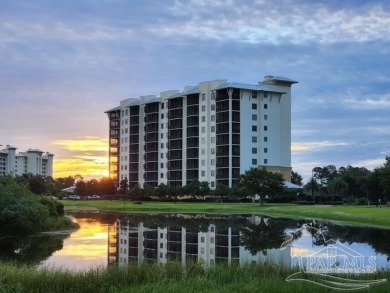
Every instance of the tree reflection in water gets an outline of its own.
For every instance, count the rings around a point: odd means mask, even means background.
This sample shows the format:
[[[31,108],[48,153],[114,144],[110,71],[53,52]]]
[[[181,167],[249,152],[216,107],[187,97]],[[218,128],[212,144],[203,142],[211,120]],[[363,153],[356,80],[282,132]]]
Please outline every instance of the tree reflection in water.
[[[18,264],[37,265],[51,256],[54,252],[63,249],[63,240],[70,236],[61,234],[51,235],[43,234],[45,235],[39,235],[27,237],[19,238],[10,238],[0,239],[0,260],[5,261],[9,261]]]
[[[268,218],[262,216],[257,224],[251,223],[241,229],[241,238],[240,236],[241,244],[253,255],[259,252],[265,254],[268,249],[280,248],[282,244],[286,241],[287,233],[286,229],[297,227],[291,221],[287,221],[282,219],[278,219]],[[295,233],[295,238],[300,237],[301,233]]]

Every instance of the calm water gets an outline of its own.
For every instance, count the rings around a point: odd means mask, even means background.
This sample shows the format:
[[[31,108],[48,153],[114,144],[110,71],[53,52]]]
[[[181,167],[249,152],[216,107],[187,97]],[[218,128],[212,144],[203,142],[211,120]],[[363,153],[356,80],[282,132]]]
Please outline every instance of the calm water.
[[[208,266],[220,262],[237,263],[272,263],[285,266],[313,266],[317,269],[329,265],[342,268],[346,263],[349,268],[357,266],[367,268],[390,268],[390,230],[351,227],[311,221],[280,219],[249,215],[233,216],[185,215],[127,215],[115,213],[78,213],[69,214],[81,225],[77,231],[37,235],[33,237],[0,239],[0,258],[47,268],[58,268],[74,270],[87,270],[94,267],[112,264],[127,265],[134,262],[155,261],[163,263],[172,260],[184,262],[191,261],[201,261]]]

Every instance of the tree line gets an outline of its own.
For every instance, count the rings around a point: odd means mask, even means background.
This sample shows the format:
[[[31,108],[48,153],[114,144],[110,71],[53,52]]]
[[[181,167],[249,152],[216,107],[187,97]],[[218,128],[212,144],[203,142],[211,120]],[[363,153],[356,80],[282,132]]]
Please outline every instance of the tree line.
[[[357,199],[364,199],[373,202],[387,202],[390,198],[390,157],[387,156],[384,165],[371,171],[364,167],[354,167],[349,165],[346,167],[340,167],[338,170],[334,165],[330,165],[322,167],[314,167],[310,181],[304,186],[306,192],[315,196],[338,196],[343,198],[352,200]]]

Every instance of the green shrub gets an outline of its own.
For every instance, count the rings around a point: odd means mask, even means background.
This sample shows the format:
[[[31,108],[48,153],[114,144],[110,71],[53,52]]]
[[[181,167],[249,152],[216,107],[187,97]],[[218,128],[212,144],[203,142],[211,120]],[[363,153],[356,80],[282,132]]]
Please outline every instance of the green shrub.
[[[359,198],[357,201],[357,205],[367,205],[368,203],[367,199],[365,198]]]

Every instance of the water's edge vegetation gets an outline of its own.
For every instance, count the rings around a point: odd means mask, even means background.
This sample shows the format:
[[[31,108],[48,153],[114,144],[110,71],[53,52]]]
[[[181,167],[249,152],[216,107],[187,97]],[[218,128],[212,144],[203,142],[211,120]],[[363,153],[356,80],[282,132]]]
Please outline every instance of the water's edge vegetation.
[[[65,214],[63,203],[49,196],[35,194],[30,191],[27,185],[16,181],[13,177],[8,176],[6,177],[0,177],[0,236],[14,236],[31,235],[40,232],[61,230],[68,229],[74,229],[79,226],[72,222]]]
[[[126,267],[111,266],[107,268],[99,268],[84,272],[59,271],[44,269],[40,270],[25,266],[20,267],[10,264],[0,264],[0,292],[123,292],[236,292],[329,292],[329,289],[309,282],[299,281],[287,282],[286,278],[297,270],[264,265],[237,265],[217,264],[207,269],[198,263],[187,264],[184,268],[180,262],[170,262],[164,265],[145,263],[140,265],[132,264]],[[390,279],[390,271],[381,271],[376,273],[362,276],[358,279]],[[374,285],[369,292],[388,292],[389,285],[387,281],[386,284]],[[349,276],[355,278],[357,276]]]

